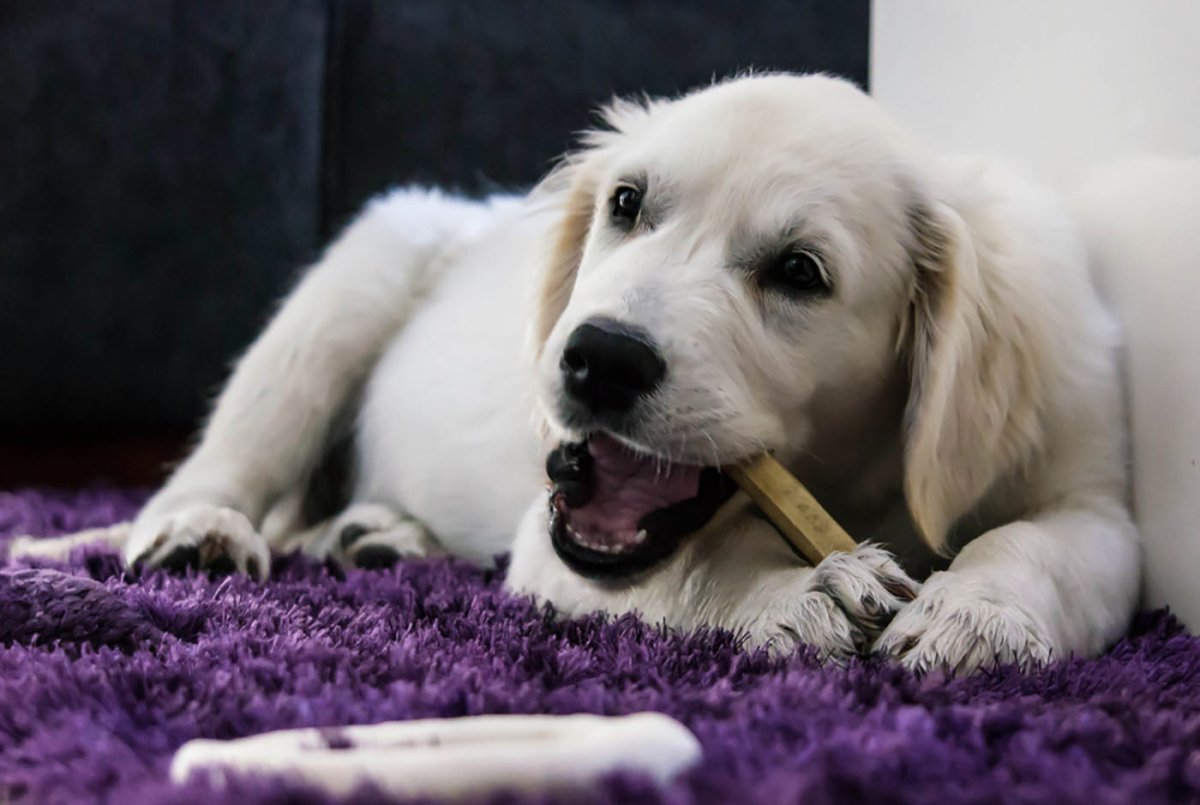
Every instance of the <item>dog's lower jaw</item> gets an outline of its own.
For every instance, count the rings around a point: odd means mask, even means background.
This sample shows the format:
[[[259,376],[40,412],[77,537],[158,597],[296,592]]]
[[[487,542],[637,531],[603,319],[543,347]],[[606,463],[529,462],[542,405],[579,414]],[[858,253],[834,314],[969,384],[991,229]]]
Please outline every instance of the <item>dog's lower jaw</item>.
[[[663,622],[672,627],[685,629],[700,612],[709,596],[699,586],[706,568],[716,571],[734,562],[731,552],[715,563],[710,554],[722,544],[736,540],[741,520],[737,515],[746,502],[737,496],[727,502],[701,531],[681,540],[675,549],[640,571],[600,578],[579,573],[559,555],[551,539],[549,493],[544,491],[533,500],[517,528],[504,585],[511,591],[532,596],[553,606],[563,616],[575,616],[600,611],[616,614],[638,612],[651,622]]]
[[[593,581],[614,585],[628,585],[636,582],[639,577],[675,551],[679,538],[658,538],[644,549],[636,549],[630,553],[608,553],[594,549],[582,544],[570,535],[564,519],[555,508],[554,493],[551,493],[548,508],[547,534],[551,545],[558,558],[575,574]]]
[[[519,528],[505,582],[508,589],[552,605],[559,615],[569,618],[599,611],[614,615],[637,613],[646,622],[686,632],[706,626],[731,631],[749,648],[765,647],[776,655],[789,654],[802,645],[813,647],[819,659],[838,662],[866,651],[894,614],[906,605],[919,588],[882,549],[864,544],[852,554],[837,554],[815,569],[799,563],[769,524],[750,515],[750,505],[743,495],[734,495],[705,528],[683,540],[676,550],[648,571],[623,578],[603,580],[581,576],[559,557],[548,538],[549,518],[547,500],[541,495],[530,507]]]

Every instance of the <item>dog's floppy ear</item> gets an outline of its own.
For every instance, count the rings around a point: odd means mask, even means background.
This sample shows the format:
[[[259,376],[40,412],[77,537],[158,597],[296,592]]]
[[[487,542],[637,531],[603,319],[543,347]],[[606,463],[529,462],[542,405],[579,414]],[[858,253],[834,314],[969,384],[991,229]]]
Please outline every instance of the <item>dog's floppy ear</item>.
[[[627,136],[637,131],[646,121],[656,102],[644,97],[632,100],[616,98],[599,113],[604,126],[583,133],[579,150],[567,155],[533,192],[533,198],[549,199],[550,204],[560,210],[562,216],[539,281],[531,339],[535,358],[540,356],[544,344],[569,301],[597,203],[601,166],[610,152]]]
[[[547,260],[539,279],[531,337],[535,357],[540,355],[545,342],[567,305],[574,287],[575,279],[583,253],[595,207],[596,179],[583,158],[573,157],[548,178],[540,189],[557,197],[555,204],[560,208],[562,217],[549,248]]]
[[[1042,438],[1039,346],[1013,287],[1006,255],[996,242],[984,243],[956,211],[942,202],[922,199],[911,207],[915,280],[901,342],[911,351],[911,385],[906,412],[904,491],[913,520],[927,543],[944,556],[953,550],[946,539],[952,526],[973,508],[998,478],[1020,467]]]

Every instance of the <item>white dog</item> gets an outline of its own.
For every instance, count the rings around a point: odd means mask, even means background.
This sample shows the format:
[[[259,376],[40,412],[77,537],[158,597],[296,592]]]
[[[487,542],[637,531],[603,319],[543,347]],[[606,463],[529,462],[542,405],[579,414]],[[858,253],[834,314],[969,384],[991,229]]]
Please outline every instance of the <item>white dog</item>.
[[[564,613],[636,611],[674,627],[725,626],[780,650],[809,643],[833,658],[874,649],[914,667],[972,668],[999,660],[1026,663],[1099,652],[1124,631],[1138,598],[1139,544],[1125,504],[1125,437],[1114,355],[1116,332],[1089,280],[1083,248],[1064,212],[1048,194],[988,162],[938,159],[919,150],[861,91],[835,78],[768,75],[728,81],[675,100],[611,105],[605,130],[594,132],[529,196],[479,204],[408,190],[374,201],[311,270],[237,367],[196,450],[138,516],[124,549],[128,560],[266,574],[270,548],[296,540],[362,567],[441,550],[484,563],[512,548],[508,585],[550,601]],[[771,527],[717,469],[773,450],[863,545],[811,568],[796,560]],[[304,496],[332,444],[351,444],[352,487],[342,514],[317,525],[304,519]],[[933,553],[954,559],[919,585],[908,577],[927,574]]]

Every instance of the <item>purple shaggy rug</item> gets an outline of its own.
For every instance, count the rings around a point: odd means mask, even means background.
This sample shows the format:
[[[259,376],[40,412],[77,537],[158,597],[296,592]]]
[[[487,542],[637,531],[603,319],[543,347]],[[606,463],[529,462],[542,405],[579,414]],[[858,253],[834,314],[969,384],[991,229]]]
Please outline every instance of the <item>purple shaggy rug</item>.
[[[498,576],[455,561],[419,561],[388,572],[341,572],[294,558],[279,560],[269,584],[152,572],[127,581],[114,554],[89,548],[60,569],[7,567],[0,574],[0,802],[307,802],[321,799],[278,780],[247,780],[221,793],[172,786],[165,777],[173,749],[193,737],[231,738],[277,728],[472,714],[662,711],[688,724],[704,746],[704,762],[664,792],[631,775],[615,775],[589,794],[597,802],[1037,802],[1139,803],[1200,800],[1200,643],[1163,612],[1142,617],[1131,636],[1098,661],[1069,661],[1028,676],[1009,670],[957,679],[919,678],[874,662],[827,670],[801,654],[784,663],[741,651],[729,634],[665,635],[631,618],[557,623],[530,603],[504,595]],[[138,494],[96,489],[78,493],[0,493],[0,535],[58,533],[129,517],[141,501]]]

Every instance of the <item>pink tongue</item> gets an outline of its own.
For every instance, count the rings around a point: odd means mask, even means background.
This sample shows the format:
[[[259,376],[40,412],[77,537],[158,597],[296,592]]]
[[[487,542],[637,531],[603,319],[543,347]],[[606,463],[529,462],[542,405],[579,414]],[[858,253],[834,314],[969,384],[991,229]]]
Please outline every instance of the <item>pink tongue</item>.
[[[670,464],[659,459],[634,453],[608,436],[598,434],[589,439],[589,451],[592,457],[592,495],[587,505],[570,509],[568,522],[571,529],[591,541],[617,546],[631,546],[638,543],[638,522],[648,513],[694,497],[698,494],[702,466]]]

